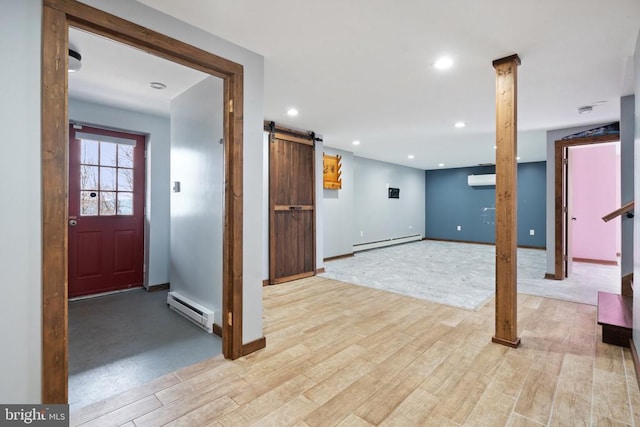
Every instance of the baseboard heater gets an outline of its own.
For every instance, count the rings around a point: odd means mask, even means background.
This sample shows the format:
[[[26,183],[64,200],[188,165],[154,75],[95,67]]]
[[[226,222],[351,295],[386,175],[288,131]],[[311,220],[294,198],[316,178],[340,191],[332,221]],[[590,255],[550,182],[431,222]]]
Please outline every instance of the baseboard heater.
[[[174,291],[168,292],[167,303],[170,308],[187,319],[190,320],[208,332],[213,334],[214,312],[206,308],[181,295]]]
[[[417,234],[415,235],[393,238],[371,242],[357,244],[353,245],[353,251],[355,252],[377,248],[399,244],[422,240],[422,234]]]

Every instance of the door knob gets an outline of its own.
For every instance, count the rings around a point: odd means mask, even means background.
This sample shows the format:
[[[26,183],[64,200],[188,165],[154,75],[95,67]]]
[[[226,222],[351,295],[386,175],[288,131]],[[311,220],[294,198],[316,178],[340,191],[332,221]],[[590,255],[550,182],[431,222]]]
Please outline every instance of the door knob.
[[[77,220],[75,219],[70,219],[68,223],[69,223],[69,226],[75,227],[77,224]]]

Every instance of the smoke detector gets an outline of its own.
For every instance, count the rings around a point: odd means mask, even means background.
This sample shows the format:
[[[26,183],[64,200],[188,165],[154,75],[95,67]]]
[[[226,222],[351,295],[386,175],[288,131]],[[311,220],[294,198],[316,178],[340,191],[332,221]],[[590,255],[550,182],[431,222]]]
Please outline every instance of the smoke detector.
[[[585,106],[583,106],[578,108],[578,113],[581,114],[588,114],[592,112],[593,108],[593,106],[589,105]]]
[[[81,60],[82,58],[80,54],[76,51],[72,49],[69,49],[68,52],[69,61],[68,62],[68,72],[71,73],[79,71],[81,68]]]

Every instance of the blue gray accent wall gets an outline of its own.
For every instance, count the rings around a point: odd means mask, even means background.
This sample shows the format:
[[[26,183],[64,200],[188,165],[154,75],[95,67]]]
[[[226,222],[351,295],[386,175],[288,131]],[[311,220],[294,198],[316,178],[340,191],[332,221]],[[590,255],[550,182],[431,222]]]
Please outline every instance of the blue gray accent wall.
[[[425,236],[429,238],[486,243],[495,243],[495,186],[485,187],[468,187],[467,176],[473,174],[495,174],[495,166],[476,167],[435,170],[427,170],[425,174],[425,187],[426,191],[425,204]],[[546,162],[518,163],[518,245],[544,248],[546,232]],[[534,236],[530,235],[530,230],[534,230]],[[459,225],[460,231],[456,230]]]

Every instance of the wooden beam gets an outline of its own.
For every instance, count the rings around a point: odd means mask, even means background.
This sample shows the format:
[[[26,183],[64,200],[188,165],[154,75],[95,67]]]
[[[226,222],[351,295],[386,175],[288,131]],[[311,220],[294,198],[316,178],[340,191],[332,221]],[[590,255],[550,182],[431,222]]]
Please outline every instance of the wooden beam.
[[[67,344],[68,337],[67,314],[67,181],[68,176],[67,167],[68,128],[67,111],[67,45],[68,29],[65,14],[44,6],[43,11],[42,79],[42,137],[41,141],[42,199],[42,250],[42,402],[46,404],[67,404],[68,393],[67,388],[68,359]]]
[[[496,289],[495,334],[491,341],[512,347],[518,347],[521,339],[517,337],[517,164],[516,160],[517,152],[517,68],[520,64],[520,59],[516,54],[492,62],[496,72],[496,239]]]

